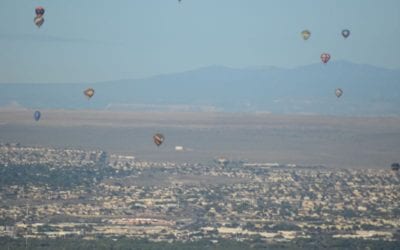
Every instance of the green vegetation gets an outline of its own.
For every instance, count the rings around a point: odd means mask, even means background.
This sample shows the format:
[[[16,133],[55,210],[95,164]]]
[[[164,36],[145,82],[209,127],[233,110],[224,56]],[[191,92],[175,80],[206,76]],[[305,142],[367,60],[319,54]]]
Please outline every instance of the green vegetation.
[[[18,185],[22,186],[29,185],[47,185],[53,188],[72,188],[78,186],[89,186],[111,176],[120,177],[129,174],[122,171],[117,171],[109,167],[102,166],[84,167],[56,167],[58,168],[43,165],[23,166],[14,165],[6,166],[0,166],[0,188],[12,185]]]

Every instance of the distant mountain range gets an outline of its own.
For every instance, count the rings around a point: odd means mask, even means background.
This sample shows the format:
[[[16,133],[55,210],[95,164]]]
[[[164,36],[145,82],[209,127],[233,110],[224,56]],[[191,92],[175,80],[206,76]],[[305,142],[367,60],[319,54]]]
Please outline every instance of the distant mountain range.
[[[333,61],[325,65],[321,63],[289,69],[284,69],[272,67],[262,67],[238,69],[220,66],[212,66],[179,73],[160,75],[144,79],[122,80],[108,82],[77,84],[0,84],[0,106],[18,106],[34,109],[96,109],[149,111],[216,111],[239,112],[269,112],[281,114],[299,113],[310,114],[372,116],[381,115],[400,115],[400,70],[390,70],[367,65],[354,64],[346,61]],[[93,87],[96,91],[95,95],[91,100],[87,100],[83,94],[84,88]],[[339,100],[334,93],[338,87],[343,89],[344,93]]]

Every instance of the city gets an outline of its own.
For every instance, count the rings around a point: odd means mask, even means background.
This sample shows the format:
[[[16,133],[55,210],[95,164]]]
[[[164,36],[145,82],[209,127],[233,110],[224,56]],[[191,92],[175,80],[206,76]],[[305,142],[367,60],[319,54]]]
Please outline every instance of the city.
[[[135,239],[147,239],[153,242],[191,242],[206,240],[216,243],[221,239],[237,241],[282,242],[312,238],[318,235],[327,235],[333,239],[359,239],[398,242],[400,235],[400,198],[399,194],[400,178],[399,171],[370,169],[331,169],[326,166],[301,166],[272,163],[231,162],[222,158],[211,159],[208,163],[149,162],[137,159],[133,156],[124,156],[98,151],[29,147],[7,143],[0,146],[1,185],[0,200],[0,236],[27,239],[42,239],[71,237],[88,240],[104,237],[117,240],[120,236]]]

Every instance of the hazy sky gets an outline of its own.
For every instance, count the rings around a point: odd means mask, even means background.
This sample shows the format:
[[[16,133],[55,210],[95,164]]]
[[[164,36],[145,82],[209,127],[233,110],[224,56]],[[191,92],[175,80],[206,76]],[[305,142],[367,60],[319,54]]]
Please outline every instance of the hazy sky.
[[[390,68],[400,68],[400,0],[394,0],[183,0],[180,4],[175,0],[0,0],[0,83],[27,82],[89,82],[142,77],[164,73],[183,71],[210,65],[223,65],[233,67],[265,66],[294,67],[318,62],[321,52],[330,52],[333,60],[338,59]],[[39,5],[45,6],[45,24],[39,29],[33,24],[34,8]],[[304,29],[309,29],[312,33],[310,40],[304,42],[299,33]],[[345,41],[340,34],[343,28],[351,29],[352,35]]]

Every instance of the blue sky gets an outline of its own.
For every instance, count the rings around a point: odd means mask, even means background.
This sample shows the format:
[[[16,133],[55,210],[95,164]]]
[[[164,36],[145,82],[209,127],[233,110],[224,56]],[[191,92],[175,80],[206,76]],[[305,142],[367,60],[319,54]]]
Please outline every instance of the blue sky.
[[[333,60],[346,60],[357,63],[364,63],[386,68],[400,68],[400,1],[395,0],[182,0],[181,4],[176,0],[10,0],[0,0],[0,83],[29,82],[35,83],[48,82],[92,82],[141,77],[188,70],[211,65],[222,65],[232,67],[266,66],[293,67],[319,62],[319,57],[322,52],[330,52]],[[45,24],[39,29],[33,24],[34,8],[39,5],[45,6]],[[311,39],[305,42],[299,37],[302,29],[309,29],[312,33]],[[350,29],[353,34],[345,41],[339,33],[345,28]]]

